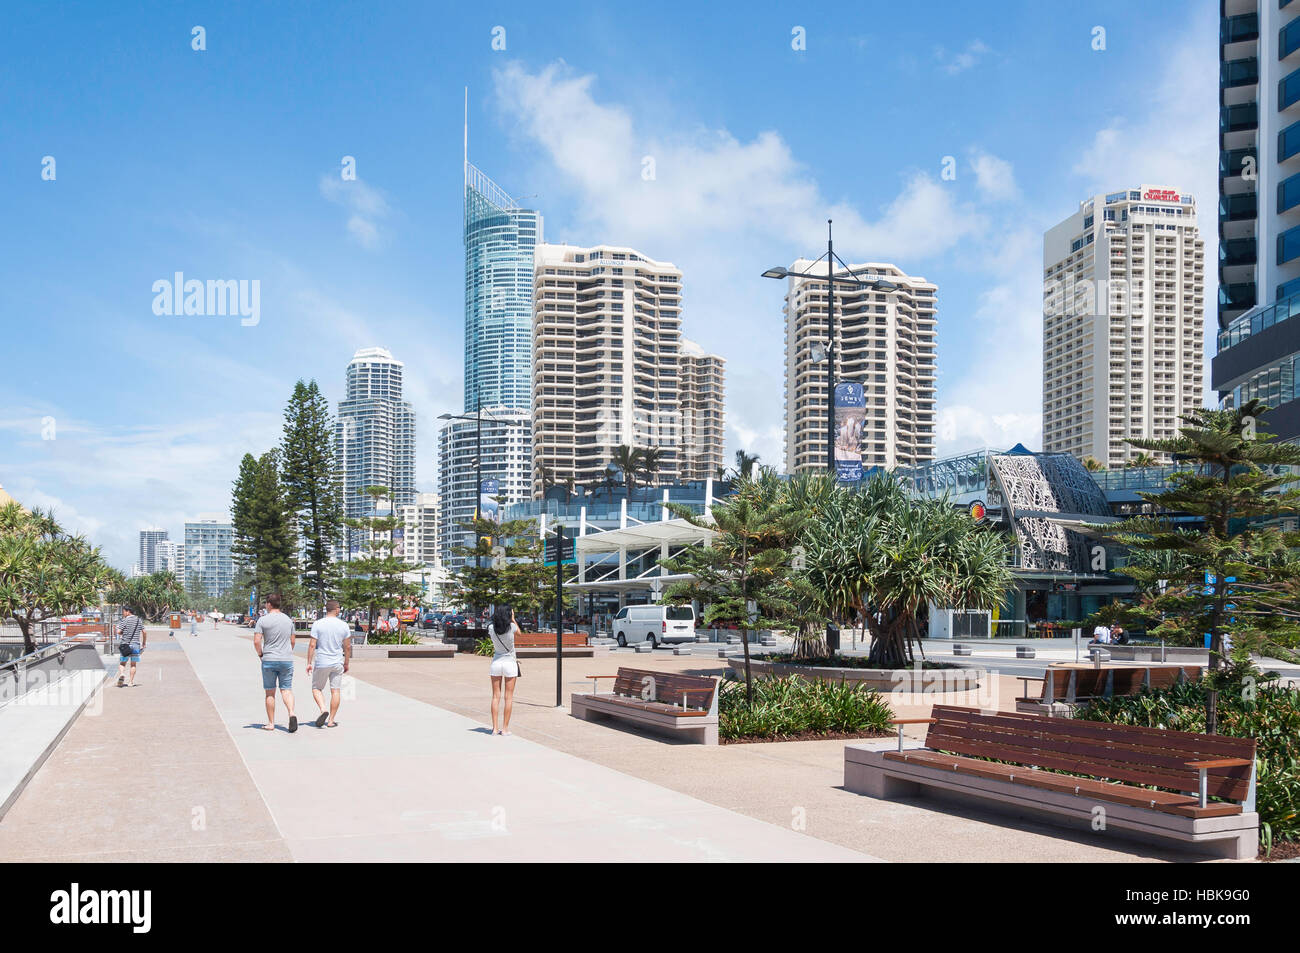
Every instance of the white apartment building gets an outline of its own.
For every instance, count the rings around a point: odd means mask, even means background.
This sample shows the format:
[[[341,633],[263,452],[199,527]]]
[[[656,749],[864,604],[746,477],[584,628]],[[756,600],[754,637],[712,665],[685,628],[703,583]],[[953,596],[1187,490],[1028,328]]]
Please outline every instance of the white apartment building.
[[[159,527],[147,527],[139,531],[138,560],[133,569],[133,574],[142,576],[149,575],[162,571],[163,567],[160,557],[160,545],[168,540],[168,531]]]
[[[184,524],[184,530],[187,574],[197,577],[207,592],[214,597],[222,595],[233,586],[235,570],[232,554],[233,528],[228,516],[216,513],[205,513]]]
[[[403,521],[401,545],[396,552],[407,564],[432,567],[440,562],[439,543],[439,515],[440,499],[437,493],[417,492],[414,503],[398,507],[398,514]]]
[[[1127,444],[1126,439],[1176,437],[1180,416],[1203,403],[1204,245],[1197,228],[1194,197],[1166,187],[1144,185],[1139,188],[1094,196],[1080,203],[1078,211],[1046,233],[1044,240],[1043,451],[1069,453],[1081,460],[1090,457],[1107,466],[1120,466],[1142,451]]]
[[[532,415],[499,407],[482,409],[481,433],[482,453],[481,467],[477,465],[478,426],[474,416],[450,421],[439,432],[438,480],[439,514],[438,546],[443,565],[449,568],[460,565],[464,560],[452,553],[453,546],[472,546],[473,534],[463,526],[473,520],[476,507],[476,479],[481,472],[483,482],[497,481],[497,492],[492,496],[499,507],[529,499],[531,492],[532,454]]]
[[[540,497],[544,483],[589,485],[601,480],[619,445],[661,451],[654,482],[670,482],[708,474],[722,462],[723,362],[682,337],[682,273],[671,263],[653,260],[631,248],[608,245],[585,247],[539,243],[536,250],[533,319],[533,496]]]
[[[183,542],[166,539],[157,542],[157,558],[160,571],[171,571],[183,587],[186,582],[186,571],[185,546]]]
[[[883,279],[898,286],[892,291],[861,289],[835,284],[835,382],[859,381],[864,387],[865,418],[861,441],[863,467],[913,466],[935,459],[937,286],[921,277],[908,275],[892,263],[850,264],[854,277],[865,281]],[[820,358],[830,338],[827,322],[827,280],[790,276],[785,299],[785,465],[787,472],[824,469],[827,465],[827,362]],[[793,272],[825,269],[825,263],[799,259],[789,267]],[[848,274],[837,266],[836,274]]]
[[[680,406],[683,429],[684,460],[679,473],[680,481],[703,480],[717,476],[724,465],[725,435],[725,360],[719,356],[707,353],[695,342],[683,339],[679,356]]]
[[[411,503],[415,495],[416,424],[412,405],[403,399],[403,364],[384,348],[371,347],[358,350],[346,367],[346,397],[339,403],[336,427],[336,453],[342,472],[345,516],[356,519],[371,515],[372,499],[364,491],[367,486],[384,486],[390,489],[394,504],[399,506]],[[356,547],[355,531],[348,530],[349,548]]]

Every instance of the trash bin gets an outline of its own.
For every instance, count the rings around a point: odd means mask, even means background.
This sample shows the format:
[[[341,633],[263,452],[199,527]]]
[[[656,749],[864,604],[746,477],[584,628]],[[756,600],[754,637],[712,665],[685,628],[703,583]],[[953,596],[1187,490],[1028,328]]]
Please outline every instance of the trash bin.
[[[826,634],[825,639],[829,655],[833,656],[839,652],[840,648],[840,628],[833,623],[828,623],[826,627]]]
[[[180,613],[170,613],[170,629],[181,629],[181,617]]]

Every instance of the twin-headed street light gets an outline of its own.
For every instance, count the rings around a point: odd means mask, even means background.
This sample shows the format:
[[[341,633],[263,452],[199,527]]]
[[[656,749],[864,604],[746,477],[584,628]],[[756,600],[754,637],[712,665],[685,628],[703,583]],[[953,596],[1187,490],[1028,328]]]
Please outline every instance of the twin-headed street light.
[[[825,345],[818,342],[810,345],[810,356],[813,364],[828,362],[827,398],[827,468],[835,472],[835,343],[836,339],[834,292],[835,284],[889,293],[898,290],[899,286],[894,282],[881,278],[864,280],[834,253],[830,219],[828,219],[828,241],[826,254],[813,262],[813,266],[825,258],[828,270],[824,275],[806,271],[794,271],[778,265],[761,273],[764,278],[779,279],[794,277],[828,281],[827,310],[828,340]],[[836,261],[842,268],[844,273],[837,275],[835,271]]]

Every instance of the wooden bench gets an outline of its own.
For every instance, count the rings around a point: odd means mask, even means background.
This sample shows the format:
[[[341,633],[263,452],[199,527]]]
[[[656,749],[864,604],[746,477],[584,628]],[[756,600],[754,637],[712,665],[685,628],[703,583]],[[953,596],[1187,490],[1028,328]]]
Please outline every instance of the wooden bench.
[[[1143,687],[1153,690],[1170,687],[1181,682],[1200,680],[1202,669],[1198,666],[1160,666],[1095,668],[1089,667],[1049,667],[1043,676],[1018,676],[1024,687],[1024,695],[1016,699],[1017,712],[1070,717],[1074,706],[1095,698],[1138,694]],[[1038,697],[1029,696],[1028,682],[1041,681],[1042,687]]]
[[[618,718],[654,729],[685,733],[699,744],[717,745],[718,738],[717,678],[620,667],[616,675],[587,675],[593,682],[593,691],[588,694],[573,693],[571,697],[571,714],[588,721],[609,718]],[[614,685],[610,693],[598,693],[598,683],[602,679],[614,679]]]
[[[951,706],[934,706],[932,717],[903,723],[929,723],[925,749],[903,749],[901,725],[898,750],[873,750],[862,743],[845,746],[845,788],[883,799],[934,792],[944,798],[978,799],[1021,814],[1048,817],[1079,829],[1105,834],[1113,830],[1158,843],[1190,844],[1221,856],[1244,859],[1257,856],[1259,820],[1255,810],[1255,740],[1015,713],[989,712]]]

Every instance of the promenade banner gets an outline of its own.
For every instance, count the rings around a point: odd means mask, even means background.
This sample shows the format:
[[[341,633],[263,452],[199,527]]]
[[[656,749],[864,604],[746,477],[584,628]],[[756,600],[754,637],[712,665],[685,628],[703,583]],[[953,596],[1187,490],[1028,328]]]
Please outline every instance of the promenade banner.
[[[480,513],[482,518],[495,521],[499,518],[499,506],[497,497],[499,490],[499,481],[495,479],[486,479],[481,481],[480,488]]]
[[[839,481],[856,482],[862,479],[861,437],[865,421],[865,399],[863,386],[856,382],[843,382],[836,385],[834,392],[834,408],[835,436],[834,453],[836,476]]]

